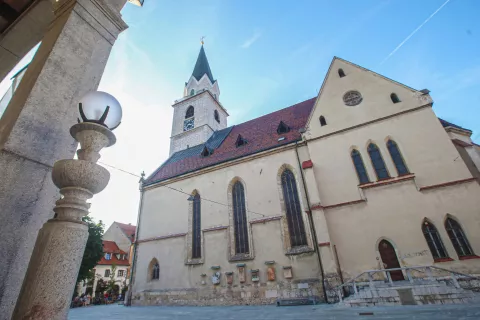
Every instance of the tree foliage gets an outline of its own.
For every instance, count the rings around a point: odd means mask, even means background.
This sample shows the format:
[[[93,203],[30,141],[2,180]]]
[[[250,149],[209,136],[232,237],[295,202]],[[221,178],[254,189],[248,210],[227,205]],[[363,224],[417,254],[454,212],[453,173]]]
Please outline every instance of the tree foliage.
[[[106,286],[107,292],[112,293],[118,293],[119,287],[116,283],[121,281],[117,280],[115,280],[117,267],[115,263],[113,263],[111,267],[111,271],[110,274],[109,279],[106,284]]]
[[[90,216],[86,216],[81,219],[88,224],[88,228],[89,234],[84,254],[79,272],[77,279],[77,283],[81,281],[92,280],[95,276],[93,273],[93,269],[97,264],[100,260],[103,255],[103,251],[102,238],[104,231],[104,225],[101,220],[97,224]]]

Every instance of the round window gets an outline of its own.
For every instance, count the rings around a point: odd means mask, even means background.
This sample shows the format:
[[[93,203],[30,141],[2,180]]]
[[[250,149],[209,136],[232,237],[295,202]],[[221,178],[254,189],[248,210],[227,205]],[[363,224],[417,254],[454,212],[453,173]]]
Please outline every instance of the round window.
[[[343,100],[346,106],[355,106],[361,103],[363,98],[362,98],[361,94],[357,91],[349,91],[343,95]]]

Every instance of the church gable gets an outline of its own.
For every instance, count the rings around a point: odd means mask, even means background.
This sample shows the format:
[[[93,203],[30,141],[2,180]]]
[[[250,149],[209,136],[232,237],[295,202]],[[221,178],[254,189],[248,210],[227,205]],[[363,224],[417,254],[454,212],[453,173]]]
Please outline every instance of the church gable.
[[[374,72],[339,58],[335,57],[332,62],[325,78],[314,108],[308,122],[306,135],[307,139],[313,138],[355,126],[432,103],[427,91],[419,91],[394,81]]]

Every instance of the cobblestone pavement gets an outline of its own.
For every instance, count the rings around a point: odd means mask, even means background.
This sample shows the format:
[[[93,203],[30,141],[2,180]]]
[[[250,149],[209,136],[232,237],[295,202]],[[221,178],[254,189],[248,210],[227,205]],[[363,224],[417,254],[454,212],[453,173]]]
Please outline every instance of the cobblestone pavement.
[[[138,319],[142,320],[181,319],[198,319],[202,320],[207,319],[224,320],[231,319],[235,320],[262,319],[289,320],[293,319],[297,320],[330,319],[334,320],[359,319],[399,319],[432,320],[455,319],[480,319],[480,304],[473,305],[438,305],[416,306],[371,307],[353,308],[348,308],[331,305],[301,306],[289,307],[263,306],[200,307],[125,307],[120,305],[96,306],[71,309],[69,315],[68,320],[108,320],[113,319],[117,320]],[[360,315],[360,313],[368,313],[373,311],[374,315]]]

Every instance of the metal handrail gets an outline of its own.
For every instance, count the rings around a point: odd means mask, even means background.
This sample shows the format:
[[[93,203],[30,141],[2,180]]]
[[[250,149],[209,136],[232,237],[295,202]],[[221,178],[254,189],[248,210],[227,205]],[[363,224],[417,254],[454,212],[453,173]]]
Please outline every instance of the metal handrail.
[[[358,294],[358,290],[356,282],[358,279],[366,274],[367,275],[370,289],[373,289],[375,286],[374,280],[372,275],[376,273],[381,272],[385,274],[388,281],[390,285],[393,285],[393,280],[391,279],[390,272],[393,271],[401,271],[405,270],[406,275],[408,279],[411,283],[414,283],[415,278],[412,277],[410,270],[414,270],[420,272],[426,273],[430,281],[435,281],[434,277],[432,273],[432,269],[435,269],[450,273],[450,278],[452,279],[453,283],[456,288],[461,288],[457,280],[457,275],[464,277],[473,279],[480,280],[480,278],[459,272],[438,267],[434,266],[412,266],[410,267],[405,267],[385,269],[368,270],[361,273],[355,277],[340,285],[333,288],[337,293],[339,297],[340,301],[342,301],[342,288],[349,286],[353,286],[354,292]]]

